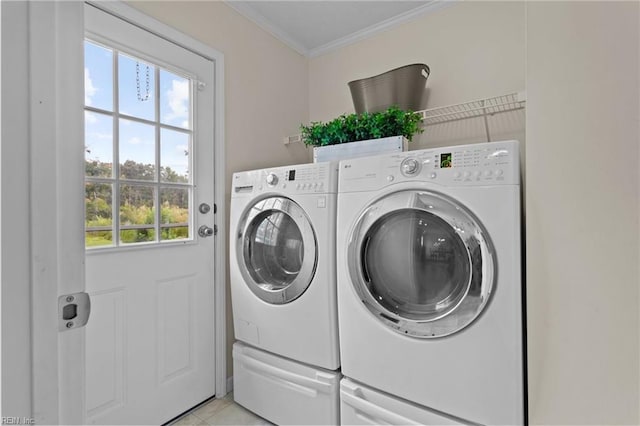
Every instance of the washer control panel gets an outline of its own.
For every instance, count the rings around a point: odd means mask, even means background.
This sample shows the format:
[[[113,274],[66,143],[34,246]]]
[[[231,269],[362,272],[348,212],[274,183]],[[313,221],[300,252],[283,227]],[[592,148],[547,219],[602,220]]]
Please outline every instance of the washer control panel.
[[[307,164],[244,172],[234,173],[232,195],[247,193],[272,192],[287,194],[322,193],[337,193],[337,176],[338,162],[327,162],[323,163]]]

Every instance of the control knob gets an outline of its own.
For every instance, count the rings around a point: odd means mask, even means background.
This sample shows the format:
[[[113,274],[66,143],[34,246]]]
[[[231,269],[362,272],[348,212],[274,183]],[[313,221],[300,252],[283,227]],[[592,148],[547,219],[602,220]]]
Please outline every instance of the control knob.
[[[419,161],[414,158],[406,158],[401,164],[401,172],[406,176],[410,176],[418,174],[420,170],[420,165]]]
[[[278,178],[274,173],[270,173],[266,178],[266,183],[271,186],[275,186],[278,182]]]

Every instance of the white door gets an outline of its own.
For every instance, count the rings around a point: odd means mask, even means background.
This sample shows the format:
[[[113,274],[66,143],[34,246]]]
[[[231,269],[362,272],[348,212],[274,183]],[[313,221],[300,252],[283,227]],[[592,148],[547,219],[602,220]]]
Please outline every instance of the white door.
[[[215,394],[214,317],[214,236],[199,235],[198,228],[212,232],[214,224],[214,66],[213,62],[91,6],[85,5],[85,193],[86,291],[91,296],[92,312],[86,331],[86,422],[92,424],[162,424]]]

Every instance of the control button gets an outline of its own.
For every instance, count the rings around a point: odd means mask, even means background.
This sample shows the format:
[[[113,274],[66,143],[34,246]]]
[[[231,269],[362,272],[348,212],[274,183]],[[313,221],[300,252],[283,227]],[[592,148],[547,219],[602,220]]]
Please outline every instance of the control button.
[[[266,183],[271,186],[275,186],[278,182],[278,178],[274,173],[270,173],[266,178]]]
[[[456,171],[454,174],[454,178],[459,178],[461,177],[461,173]]]
[[[407,158],[402,161],[401,166],[401,170],[402,174],[406,176],[410,176],[417,175],[420,170],[420,163],[417,159],[413,158]]]
[[[317,182],[313,184],[313,187],[316,188],[318,187],[318,183]]]
[[[283,189],[287,188],[286,187],[286,183],[283,183],[282,186]]]
[[[434,172],[433,171],[430,175],[431,180],[432,179],[435,179],[437,176],[438,175]]]
[[[475,177],[479,177],[481,174],[481,172],[480,171],[476,171],[473,173]]]
[[[319,186],[321,189],[324,185],[324,183],[322,182],[321,183],[320,181]]]
[[[464,177],[467,178],[470,176],[470,172],[466,171],[465,173],[464,171]]]
[[[303,185],[303,189],[307,189],[308,188],[308,184],[306,183],[304,184]]]
[[[495,174],[498,176],[502,176],[504,172],[502,171],[504,170],[498,169],[495,172]]]
[[[296,189],[300,189],[301,188],[301,184],[298,183],[296,186]]]
[[[388,175],[387,177],[387,181],[390,182],[391,182],[396,178],[392,175]]]
[[[484,175],[484,176],[488,177],[492,175],[492,171],[490,170],[485,170]]]

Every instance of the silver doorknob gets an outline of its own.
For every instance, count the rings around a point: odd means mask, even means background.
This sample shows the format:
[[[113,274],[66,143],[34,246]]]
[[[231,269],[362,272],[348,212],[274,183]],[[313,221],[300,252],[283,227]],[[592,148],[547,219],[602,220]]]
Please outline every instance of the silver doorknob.
[[[198,233],[200,237],[208,237],[213,236],[215,232],[214,228],[212,228],[206,225],[202,225],[198,230]]]

